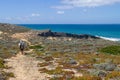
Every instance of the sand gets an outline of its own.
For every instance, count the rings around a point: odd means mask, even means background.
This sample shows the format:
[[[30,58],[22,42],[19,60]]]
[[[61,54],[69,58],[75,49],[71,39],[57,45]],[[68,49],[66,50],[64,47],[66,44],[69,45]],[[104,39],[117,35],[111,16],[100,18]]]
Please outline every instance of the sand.
[[[8,80],[49,80],[48,77],[51,77],[49,75],[45,73],[41,73],[37,70],[39,70],[39,67],[37,67],[38,61],[33,58],[34,57],[29,57],[21,54],[17,54],[16,56],[6,60],[7,61],[8,61],[6,65],[12,68],[8,69],[8,72],[13,72],[15,76],[15,78],[11,78]]]

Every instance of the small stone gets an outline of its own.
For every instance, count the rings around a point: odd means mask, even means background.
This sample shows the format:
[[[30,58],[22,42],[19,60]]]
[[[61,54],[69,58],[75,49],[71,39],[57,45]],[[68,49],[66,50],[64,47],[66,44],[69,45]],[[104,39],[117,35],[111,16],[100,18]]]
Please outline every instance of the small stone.
[[[113,70],[117,71],[120,71],[120,67],[117,67]]]
[[[75,73],[74,76],[77,77],[82,77],[84,75],[81,73]]]
[[[106,63],[102,63],[100,64],[93,64],[93,67],[100,70],[104,70],[107,64]]]
[[[106,72],[102,70],[91,69],[90,71],[89,69],[90,74],[95,76],[104,77],[107,75],[107,72]]]
[[[108,64],[107,66],[106,64],[105,70],[108,71],[113,71],[116,67],[116,65],[114,64]]]
[[[102,71],[100,71],[98,75],[100,77],[106,77],[107,73],[106,75],[106,72]]]
[[[69,61],[70,64],[77,64],[77,61],[72,59],[72,60]]]

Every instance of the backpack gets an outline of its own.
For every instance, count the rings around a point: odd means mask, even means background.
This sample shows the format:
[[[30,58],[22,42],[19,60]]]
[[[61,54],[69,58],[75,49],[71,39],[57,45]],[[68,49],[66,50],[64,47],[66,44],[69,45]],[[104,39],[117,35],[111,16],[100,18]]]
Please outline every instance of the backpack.
[[[20,49],[24,49],[25,45],[23,41],[21,41],[20,44]]]

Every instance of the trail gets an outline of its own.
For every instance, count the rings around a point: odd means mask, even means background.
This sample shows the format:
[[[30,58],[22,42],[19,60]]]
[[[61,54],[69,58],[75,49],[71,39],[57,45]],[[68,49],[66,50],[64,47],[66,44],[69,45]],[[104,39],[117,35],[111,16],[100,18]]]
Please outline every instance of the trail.
[[[11,67],[12,68],[8,69],[8,72],[13,72],[15,76],[15,78],[11,78],[8,80],[48,80],[49,75],[45,74],[46,73],[41,73],[37,70],[39,70],[39,67],[37,67],[38,61],[33,58],[34,57],[29,57],[21,54],[17,54],[16,56],[6,60],[7,62],[6,66],[7,65]]]

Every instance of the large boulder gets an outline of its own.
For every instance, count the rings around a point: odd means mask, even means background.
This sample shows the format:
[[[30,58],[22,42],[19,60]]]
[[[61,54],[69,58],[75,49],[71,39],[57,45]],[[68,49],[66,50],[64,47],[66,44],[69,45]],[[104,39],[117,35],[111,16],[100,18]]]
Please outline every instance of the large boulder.
[[[116,65],[111,63],[102,63],[100,64],[93,64],[93,67],[96,69],[100,70],[113,71],[116,67]]]

